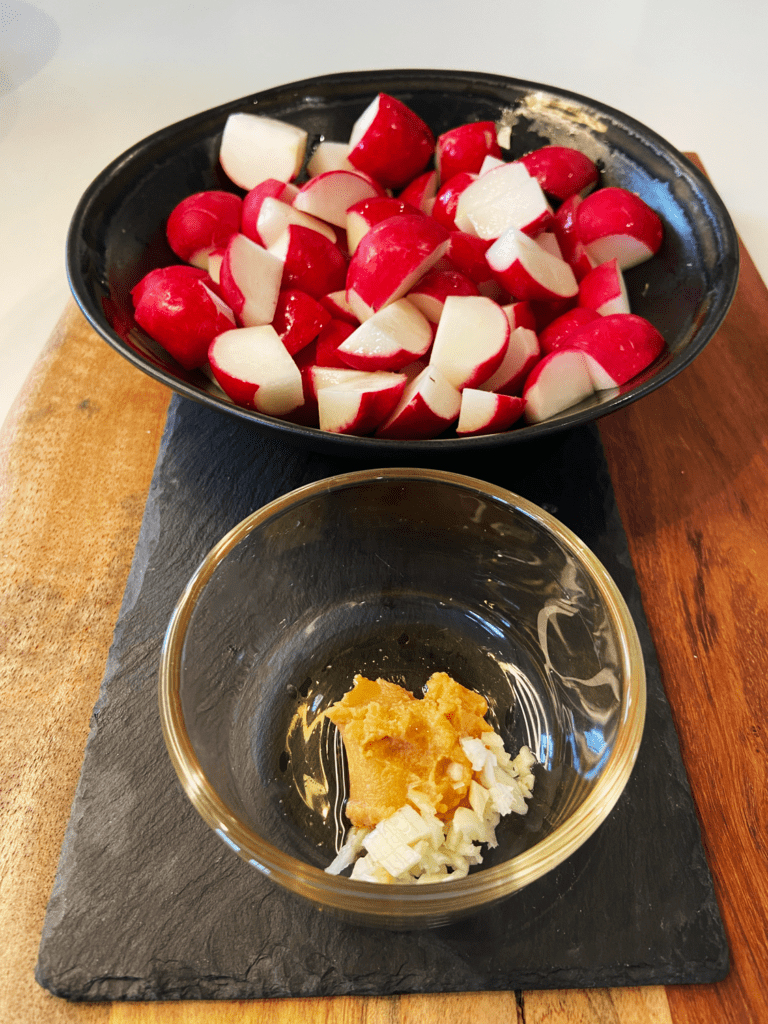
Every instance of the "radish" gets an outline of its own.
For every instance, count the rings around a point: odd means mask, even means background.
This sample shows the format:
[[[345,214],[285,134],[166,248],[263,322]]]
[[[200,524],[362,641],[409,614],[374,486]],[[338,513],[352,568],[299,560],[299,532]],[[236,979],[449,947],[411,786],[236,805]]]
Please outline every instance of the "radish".
[[[437,324],[442,314],[446,297],[450,295],[479,295],[478,288],[472,281],[458,270],[433,268],[424,275],[407,294],[408,300],[419,309],[430,322]]]
[[[316,147],[307,163],[307,172],[310,177],[332,170],[354,170],[348,159],[349,147],[348,142],[336,142],[328,140],[321,140]]]
[[[350,369],[349,365],[338,355],[338,347],[357,329],[352,324],[338,319],[331,319],[321,330],[315,342],[315,361],[316,365]]]
[[[300,189],[293,201],[293,208],[342,228],[346,227],[347,213],[349,207],[364,200],[383,195],[385,190],[371,179],[354,171],[340,170],[331,170],[310,178]]]
[[[276,243],[289,224],[295,224],[317,231],[335,244],[337,240],[336,232],[330,224],[298,210],[291,205],[275,198],[267,197],[261,202],[255,224],[250,220],[248,235],[254,241],[267,248]]]
[[[296,126],[265,116],[247,113],[234,113],[227,118],[221,140],[219,156],[223,170],[235,184],[247,191],[269,177],[287,182],[298,176],[304,159],[307,140],[307,132]]]
[[[542,353],[546,354],[560,348],[567,347],[573,334],[588,323],[600,318],[600,314],[592,309],[577,306],[556,318],[539,333],[539,341]]]
[[[659,251],[663,238],[663,227],[659,216],[637,195],[621,187],[607,187],[597,190],[585,198],[577,208],[575,226],[578,237],[594,261],[599,264],[616,257],[620,268],[626,270],[648,259]]]
[[[350,148],[348,159],[353,166],[367,173],[386,188],[401,189],[424,170],[434,151],[434,136],[426,124],[404,103],[384,93],[379,93],[359,117],[353,126],[349,141]]]
[[[346,222],[347,247],[349,255],[353,255],[361,239],[371,227],[395,215],[406,214],[416,215],[420,212],[409,203],[399,198],[387,196],[377,196],[372,198],[361,200],[347,209]]]
[[[522,396],[525,401],[524,417],[528,423],[537,423],[550,418],[578,403],[594,393],[594,388],[585,356],[582,352],[571,349],[561,349],[547,355],[537,363],[526,381]]]
[[[467,388],[462,391],[460,412],[456,429],[457,435],[481,435],[499,432],[505,430],[520,419],[525,409],[525,400],[518,396],[495,394],[489,391]]]
[[[510,334],[509,322],[502,308],[492,300],[483,296],[449,295],[445,300],[443,312],[439,322],[430,357],[430,365],[438,368],[447,381],[460,390],[465,387],[472,387],[488,379],[500,366],[507,348]]]
[[[348,301],[352,309],[362,322],[378,310],[404,296],[413,286],[443,255],[448,245],[448,231],[431,218],[418,214],[403,214],[388,218],[372,227],[361,239],[350,260],[346,281]]]
[[[242,234],[235,234],[226,248],[220,271],[220,286],[224,297],[243,326],[256,326],[270,323],[274,315],[280,289],[283,270],[282,263],[270,252]]]
[[[548,145],[525,155],[518,159],[538,181],[545,193],[560,201],[567,199],[574,194],[585,195],[595,187],[599,179],[599,171],[594,162],[579,151],[569,147]]]
[[[194,194],[181,201],[172,211],[166,226],[167,239],[171,249],[181,260],[207,270],[209,253],[225,247],[231,236],[239,231],[243,201],[238,195],[224,191],[211,190]]]
[[[457,230],[456,221],[456,212],[460,195],[473,181],[477,180],[478,175],[470,172],[459,172],[446,181],[439,189],[435,197],[431,212],[431,216],[450,230]]]
[[[299,288],[316,298],[345,287],[348,262],[339,247],[317,231],[295,224],[289,224],[278,239],[266,250],[282,262],[282,288]]]
[[[440,182],[444,183],[460,172],[478,173],[486,156],[501,159],[501,151],[498,143],[495,123],[491,121],[479,121],[463,124],[440,135],[437,140],[435,148],[435,160]]]
[[[303,403],[303,386],[300,371],[271,325],[230,329],[217,336],[210,345],[208,356],[211,369],[220,387],[237,403],[277,417],[291,412]]]
[[[479,292],[500,302],[507,301],[509,296],[495,279],[486,259],[486,254],[491,242],[457,230],[449,233],[448,245],[445,251],[445,263],[441,260],[436,266],[457,269],[475,283]]]
[[[457,228],[485,239],[496,239],[512,226],[530,235],[534,236],[546,228],[552,219],[552,211],[537,180],[530,175],[523,164],[505,163],[481,175],[461,192],[458,199],[455,220]]]
[[[536,321],[529,301],[514,301],[503,306],[512,330],[519,327],[524,327],[536,332]]]
[[[320,302],[333,318],[343,320],[355,326],[359,326],[359,321],[351,309],[347,301],[345,289],[340,289],[329,293],[320,297]]]
[[[501,363],[494,373],[477,386],[479,390],[508,394],[515,394],[521,391],[529,375],[541,356],[541,350],[539,340],[535,332],[527,327],[511,328],[508,342]]]
[[[331,319],[331,313],[314,298],[306,293],[295,289],[280,290],[272,324],[290,355],[294,355],[314,340]]]
[[[195,369],[205,364],[210,342],[217,334],[235,326],[235,317],[232,311],[206,284],[207,275],[197,268],[186,266],[172,266],[151,271],[132,290],[135,322],[170,353],[178,363],[187,370]]]
[[[412,180],[400,194],[399,198],[426,215],[430,215],[433,209],[439,181],[436,170],[430,170],[423,173]]]
[[[380,370],[397,371],[427,353],[432,343],[432,332],[429,322],[423,314],[406,299],[400,299],[377,311],[350,334],[338,347],[338,356],[350,367],[363,370]]]
[[[535,239],[538,245],[551,255],[555,256],[559,259],[563,259],[563,255],[556,235],[551,231],[544,231],[537,235]]]
[[[646,319],[633,314],[614,314],[601,317],[584,326],[571,336],[568,348],[583,354],[586,358],[589,374],[595,390],[603,390],[624,384],[650,365],[661,353],[665,346],[664,338]]]
[[[258,218],[263,201],[268,198],[275,199],[290,205],[294,197],[298,192],[298,187],[290,183],[283,182],[273,178],[268,178],[256,185],[245,196],[242,202],[241,225],[241,231],[253,240],[258,242],[260,241],[257,228]]]
[[[320,428],[331,432],[360,435],[370,433],[392,412],[403,392],[407,379],[404,374],[382,372],[360,373],[349,369],[347,379],[338,379],[334,382],[316,386]]]
[[[614,258],[594,268],[579,284],[578,306],[595,310],[600,315],[605,315],[630,312],[630,304],[622,272],[618,265],[618,260]]]
[[[581,241],[576,230],[576,216],[578,208],[581,203],[581,197],[575,194],[563,202],[555,214],[552,224],[552,230],[558,242],[562,257],[571,267],[579,281],[596,266],[596,262],[589,254],[585,246]]]
[[[519,300],[531,300],[554,301],[575,297],[578,292],[578,285],[572,270],[566,262],[545,252],[535,241],[520,230],[512,227],[491,245],[486,253],[486,261],[500,284]]]
[[[377,437],[393,439],[428,439],[436,437],[443,432],[458,418],[461,404],[461,392],[448,381],[437,367],[428,365],[406,384],[398,403],[390,415],[375,431]]]

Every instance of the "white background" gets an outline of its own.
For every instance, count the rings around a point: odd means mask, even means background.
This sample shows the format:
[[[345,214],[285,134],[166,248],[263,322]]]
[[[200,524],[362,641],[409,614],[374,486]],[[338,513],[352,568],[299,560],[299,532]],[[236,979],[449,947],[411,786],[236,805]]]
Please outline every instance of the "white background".
[[[768,280],[768,125],[768,81],[764,54],[768,31],[768,4],[763,0],[723,3],[706,0],[592,0],[588,4],[564,0],[466,0],[369,2],[362,0],[217,0],[208,3],[177,0],[44,0],[40,3],[0,0],[0,238],[4,260],[0,280],[0,423],[4,419],[66,303],[69,292],[63,263],[68,222],[83,191],[108,162],[151,132],[191,114],[259,90],[319,74],[377,68],[443,68],[489,72],[565,88],[620,109],[657,131],[677,148],[699,152],[764,280]]]

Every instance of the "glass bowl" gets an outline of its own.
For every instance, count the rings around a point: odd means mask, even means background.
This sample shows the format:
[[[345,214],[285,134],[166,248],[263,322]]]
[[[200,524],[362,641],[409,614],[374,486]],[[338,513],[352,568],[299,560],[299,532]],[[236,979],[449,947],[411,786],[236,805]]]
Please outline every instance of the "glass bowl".
[[[401,929],[439,926],[508,897],[560,864],[603,823],[626,785],[640,745],[645,713],[645,671],[637,633],[624,600],[603,566],[575,535],[545,511],[503,489],[466,476],[421,468],[349,472],[294,490],[247,517],[214,547],[190,580],[174,611],[163,645],[159,683],[162,728],[172,763],[193,806],[229,847],[275,883],[354,923]],[[534,792],[527,815],[504,818],[498,830],[499,845],[465,878],[424,885],[380,885],[325,873],[346,833],[343,806],[346,783],[343,750],[335,727],[320,714],[352,687],[354,673],[384,677],[420,693],[432,671],[443,671],[487,697],[490,721],[513,755],[526,743],[536,756]]]
[[[682,154],[645,125],[605,104],[550,86],[478,72],[394,69],[326,75],[267,90],[192,116],[141,141],[105,168],[84,194],[72,218],[67,245],[67,271],[73,294],[92,327],[128,361],[179,393],[240,419],[256,429],[319,452],[355,456],[383,456],[396,465],[398,453],[441,455],[517,444],[573,427],[622,408],[666,383],[689,365],[709,342],[728,311],[738,279],[738,241],[731,219],[708,179]],[[254,111],[299,125],[309,133],[309,153],[320,139],[346,140],[355,121],[379,90],[397,96],[420,114],[436,135],[467,121],[492,120],[510,131],[510,159],[549,143],[578,147],[599,165],[603,184],[624,187],[640,195],[661,216],[666,234],[658,255],[625,273],[632,310],[650,320],[664,336],[668,348],[651,366],[621,388],[599,393],[541,424],[519,424],[499,434],[460,437],[451,429],[437,439],[405,441],[337,434],[271,417],[233,404],[202,371],[186,372],[135,323],[130,291],[150,269],[177,262],[166,241],[165,224],[174,205],[193,192],[208,189],[239,190],[223,176],[218,160],[220,138],[229,113]]]

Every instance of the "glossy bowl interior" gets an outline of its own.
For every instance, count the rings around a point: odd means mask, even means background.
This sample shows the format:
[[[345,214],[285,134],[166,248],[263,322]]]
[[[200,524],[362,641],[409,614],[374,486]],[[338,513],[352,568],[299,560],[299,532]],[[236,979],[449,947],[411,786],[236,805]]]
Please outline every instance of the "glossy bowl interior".
[[[439,926],[509,896],[553,869],[578,848],[607,817],[629,778],[641,739],[645,713],[645,671],[637,634],[626,604],[605,569],[575,535],[542,509],[503,489],[469,477],[432,470],[394,469],[350,472],[293,491],[252,514],[220,541],[193,576],[176,608],[163,647],[159,687],[162,724],[168,751],[187,795],[203,818],[236,853],[277,883],[322,908],[357,923],[394,928]],[[465,879],[421,886],[382,886],[324,873],[345,834],[343,806],[346,784],[342,746],[336,730],[320,713],[350,689],[355,672],[387,678],[420,693],[430,673],[442,669],[488,698],[490,719],[512,753],[527,743],[537,756],[536,783],[528,815],[504,818],[498,832],[499,846]]]
[[[104,170],[85,193],[73,217],[68,240],[67,263],[72,293],[96,331],[136,366],[178,392],[314,450],[361,456],[402,452],[439,454],[518,443],[579,424],[613,411],[659,387],[686,367],[711,339],[728,310],[738,278],[738,244],[733,224],[714,189],[694,165],[653,131],[605,104],[547,86],[491,75],[458,71],[394,70],[338,74],[294,83],[249,96],[188,118],[141,141]],[[224,176],[218,164],[219,141],[228,114],[247,110],[287,120],[309,131],[309,153],[321,138],[345,141],[355,120],[379,90],[393,94],[411,106],[438,134],[466,121],[491,119],[511,129],[511,158],[549,143],[576,146],[600,164],[603,184],[624,186],[641,195],[662,218],[666,230],[663,246],[655,258],[627,272],[626,281],[633,311],[648,318],[664,335],[668,350],[647,370],[616,392],[603,392],[541,424],[516,426],[503,433],[479,437],[457,437],[450,432],[436,440],[407,442],[329,434],[316,428],[296,425],[236,406],[200,371],[186,372],[135,324],[129,290],[151,269],[177,261],[165,241],[165,221],[176,203],[193,192],[216,187],[238,191]]]

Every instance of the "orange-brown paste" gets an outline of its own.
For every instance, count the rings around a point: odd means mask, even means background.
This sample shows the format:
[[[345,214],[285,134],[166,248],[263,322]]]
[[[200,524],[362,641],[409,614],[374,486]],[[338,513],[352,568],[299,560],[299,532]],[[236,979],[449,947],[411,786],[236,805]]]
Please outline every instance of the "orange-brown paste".
[[[354,826],[372,827],[393,814],[407,802],[409,789],[414,786],[434,808],[437,815],[444,820],[466,799],[472,775],[471,764],[459,744],[462,737],[477,737],[492,727],[483,719],[489,707],[482,696],[462,686],[445,673],[434,673],[428,681],[425,697],[418,699],[404,688],[383,679],[372,680],[356,675],[353,688],[325,714],[340,730],[348,760],[350,791],[346,814]]]

